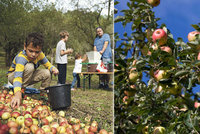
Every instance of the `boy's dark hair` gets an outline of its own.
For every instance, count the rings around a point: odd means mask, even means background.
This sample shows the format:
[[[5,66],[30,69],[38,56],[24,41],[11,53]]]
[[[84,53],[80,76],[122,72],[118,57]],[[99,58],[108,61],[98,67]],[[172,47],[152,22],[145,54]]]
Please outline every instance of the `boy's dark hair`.
[[[75,59],[77,59],[81,57],[81,55],[79,53],[75,55]]]
[[[33,47],[35,47],[40,46],[41,48],[44,44],[44,42],[43,35],[39,33],[35,32],[34,33],[30,33],[26,38],[25,44],[26,48],[32,41]]]

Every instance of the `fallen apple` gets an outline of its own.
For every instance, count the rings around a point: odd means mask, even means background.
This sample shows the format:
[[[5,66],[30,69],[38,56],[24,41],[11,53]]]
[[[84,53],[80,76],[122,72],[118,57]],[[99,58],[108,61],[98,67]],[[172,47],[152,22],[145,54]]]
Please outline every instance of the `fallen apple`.
[[[5,111],[2,115],[1,118],[4,120],[6,120],[10,118],[11,116],[10,112]]]
[[[18,124],[14,121],[9,121],[8,120],[7,125],[9,128],[14,127],[18,127]]]
[[[30,129],[32,133],[37,133],[35,132],[39,129],[38,125],[34,124],[33,123],[30,127]]]
[[[10,127],[9,130],[9,134],[18,134],[18,128],[16,127]]]
[[[62,117],[65,117],[65,112],[63,111],[59,111],[58,115]]]
[[[24,124],[26,125],[24,126],[30,127],[33,123],[33,122],[32,118],[25,118]]]

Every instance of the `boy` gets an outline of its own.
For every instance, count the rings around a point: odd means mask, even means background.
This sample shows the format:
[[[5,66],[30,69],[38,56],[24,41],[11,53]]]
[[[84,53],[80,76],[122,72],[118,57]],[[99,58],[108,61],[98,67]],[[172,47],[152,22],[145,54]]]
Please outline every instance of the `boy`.
[[[51,74],[52,72],[55,76],[59,73],[57,69],[49,62],[42,51],[42,47],[44,44],[43,36],[41,34],[37,33],[30,33],[27,37],[24,44],[24,50],[19,53],[14,59],[11,66],[8,71],[8,81],[13,84],[14,90],[14,95],[12,99],[11,100],[11,106],[12,108],[19,107],[21,102],[22,96],[21,89],[33,84],[42,81],[40,89],[44,89],[50,85],[51,79]],[[38,68],[40,63],[44,65],[47,69],[36,69]]]
[[[67,31],[63,31],[61,32],[60,33],[60,40],[57,44],[56,51],[55,63],[57,63],[57,67],[60,73],[59,72],[58,79],[58,84],[65,84],[66,80],[67,70],[67,55],[72,53],[73,51],[73,49],[66,49],[66,44],[64,43],[68,40],[69,34]]]
[[[87,57],[85,54],[83,58],[82,57],[79,53],[77,55],[76,53],[75,60],[75,66],[73,72],[73,79],[71,87],[71,90],[76,90],[74,87],[77,80],[77,88],[80,88],[80,78],[78,73],[81,73],[82,69],[82,62],[86,60],[87,58]]]

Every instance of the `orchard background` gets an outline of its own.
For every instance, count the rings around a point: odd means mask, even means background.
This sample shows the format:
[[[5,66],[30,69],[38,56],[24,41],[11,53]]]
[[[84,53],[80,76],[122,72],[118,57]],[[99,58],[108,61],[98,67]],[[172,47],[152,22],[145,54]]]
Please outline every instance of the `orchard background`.
[[[156,131],[160,131],[160,133],[195,133],[195,134],[200,132],[199,125],[199,121],[200,117],[198,111],[198,102],[195,109],[194,105],[198,100],[200,94],[192,91],[199,83],[199,59],[197,58],[199,51],[198,46],[200,43],[200,38],[197,33],[195,40],[190,41],[180,38],[174,39],[173,34],[174,31],[170,31],[166,24],[158,24],[158,21],[163,18],[156,18],[153,10],[156,6],[151,5],[145,0],[133,0],[127,3],[127,9],[121,11],[124,15],[115,17],[115,23],[121,23],[125,28],[128,24],[131,28],[131,33],[125,32],[123,34],[123,38],[117,33],[115,33],[115,43],[120,45],[115,45],[115,127],[115,133],[151,133]],[[159,46],[159,40],[155,41],[151,38],[153,33],[157,29],[163,29],[167,35],[167,42]],[[193,31],[199,31],[200,29],[199,24],[192,24]],[[120,3],[115,0],[115,6]],[[115,9],[115,13],[120,12]],[[164,74],[159,74],[159,72],[164,72]],[[159,128],[163,130],[155,130]]]

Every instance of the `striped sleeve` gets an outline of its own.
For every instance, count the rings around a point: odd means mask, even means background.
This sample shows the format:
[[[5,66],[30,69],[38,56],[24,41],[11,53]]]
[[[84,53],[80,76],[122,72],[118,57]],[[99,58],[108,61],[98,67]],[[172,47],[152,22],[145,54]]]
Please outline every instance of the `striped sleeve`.
[[[52,70],[54,67],[49,61],[46,57],[42,51],[39,56],[39,58],[41,62],[45,67],[46,68],[51,71],[52,71]]]
[[[17,91],[21,91],[22,81],[23,73],[25,65],[28,61],[26,59],[23,55],[20,55],[16,57],[15,60],[16,68],[15,66],[14,78],[13,82],[14,92],[15,94]]]

